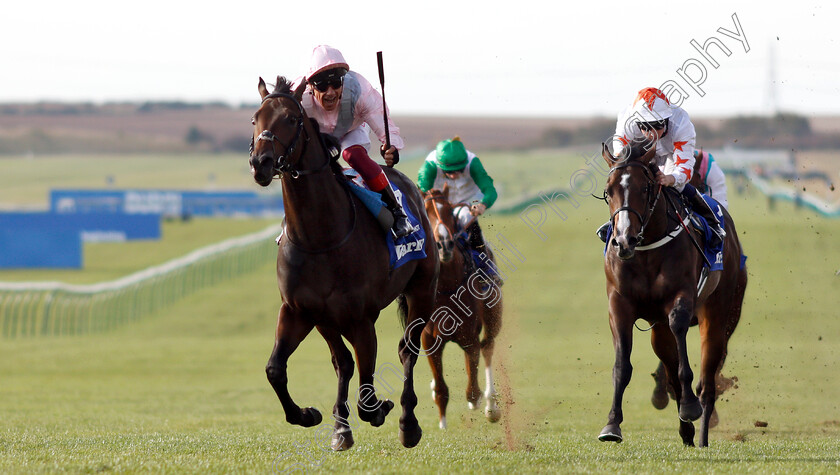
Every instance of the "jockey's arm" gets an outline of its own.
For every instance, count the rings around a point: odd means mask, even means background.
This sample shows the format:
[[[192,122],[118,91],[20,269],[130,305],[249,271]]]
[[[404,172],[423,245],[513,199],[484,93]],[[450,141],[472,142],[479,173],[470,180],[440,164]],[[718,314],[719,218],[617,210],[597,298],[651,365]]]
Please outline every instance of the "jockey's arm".
[[[471,177],[478,187],[484,196],[481,202],[486,208],[490,208],[495,202],[498,196],[492,179],[486,171],[478,157],[475,157],[470,164],[470,173]]]
[[[437,175],[437,166],[431,160],[425,160],[418,173],[418,186],[423,193],[425,193],[434,187],[434,183]]]

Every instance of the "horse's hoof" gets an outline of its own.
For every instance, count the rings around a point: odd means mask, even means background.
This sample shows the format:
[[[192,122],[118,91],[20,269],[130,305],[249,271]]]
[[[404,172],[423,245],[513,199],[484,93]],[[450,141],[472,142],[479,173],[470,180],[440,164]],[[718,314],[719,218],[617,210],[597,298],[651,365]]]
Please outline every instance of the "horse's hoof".
[[[342,451],[350,449],[354,444],[354,440],[352,436],[352,432],[348,429],[344,429],[341,433],[337,432],[334,432],[331,441],[331,449],[334,451]]]
[[[399,439],[402,445],[407,448],[411,448],[416,446],[422,438],[422,430],[418,424],[414,429],[404,430],[401,428],[399,432]]]
[[[679,419],[685,422],[691,422],[695,421],[701,417],[703,411],[702,406],[698,398],[694,398],[694,400],[690,402],[680,404],[679,411]]]
[[[301,426],[306,427],[311,427],[319,425],[322,421],[322,416],[320,412],[316,409],[312,407],[308,407],[301,410]]]
[[[615,424],[609,424],[603,428],[598,438],[599,440],[603,442],[607,441],[619,443],[622,442],[623,438],[619,426]]]
[[[482,393],[479,393],[478,397],[473,401],[472,401],[468,398],[467,400],[468,404],[468,408],[471,410],[477,410],[480,405],[483,398],[484,397]]]
[[[386,417],[389,413],[394,407],[394,403],[388,399],[382,401],[382,405],[380,407],[377,412],[377,416],[372,419],[369,423],[374,427],[378,427],[384,424]]]
[[[498,422],[501,418],[501,410],[497,407],[487,407],[485,410],[485,415],[489,422],[494,423]]]
[[[665,385],[660,385],[658,380],[651,397],[651,402],[654,407],[659,410],[665,409],[669,403],[670,398],[667,391]]]

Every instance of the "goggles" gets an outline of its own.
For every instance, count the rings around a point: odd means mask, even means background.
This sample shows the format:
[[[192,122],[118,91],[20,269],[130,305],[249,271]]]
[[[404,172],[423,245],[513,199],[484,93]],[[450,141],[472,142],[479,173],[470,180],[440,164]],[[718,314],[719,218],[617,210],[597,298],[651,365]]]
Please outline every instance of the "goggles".
[[[319,92],[326,92],[331,87],[336,90],[342,87],[346,72],[343,68],[339,68],[326,71],[318,74],[308,80]]]
[[[663,119],[663,120],[648,122],[638,122],[637,124],[639,128],[643,131],[661,130],[665,128],[668,123],[668,119]]]

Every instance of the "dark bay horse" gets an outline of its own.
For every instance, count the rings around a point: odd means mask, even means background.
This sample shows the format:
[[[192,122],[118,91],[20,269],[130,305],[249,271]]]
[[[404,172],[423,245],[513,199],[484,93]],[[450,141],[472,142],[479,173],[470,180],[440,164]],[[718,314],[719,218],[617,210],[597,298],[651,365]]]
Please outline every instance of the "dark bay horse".
[[[442,190],[432,189],[425,194],[426,211],[433,230],[441,264],[436,305],[438,317],[427,323],[422,335],[422,343],[429,360],[433,377],[431,385],[433,398],[438,408],[440,429],[446,429],[446,410],[449,399],[449,390],[444,379],[442,354],[445,343],[453,341],[464,350],[467,375],[466,397],[469,409],[476,409],[482,394],[478,384],[479,351],[484,356],[486,388],[483,394],[486,401],[485,414],[489,421],[496,422],[502,417],[497,404],[492,369],[492,361],[495,339],[501,329],[502,303],[501,288],[489,283],[490,288],[482,289],[478,274],[471,272],[468,259],[472,259],[467,250],[456,244],[456,226],[452,205],[449,201],[448,188],[445,184]],[[484,333],[480,340],[482,329]]]
[[[639,318],[651,324],[651,343],[656,354],[664,365],[668,379],[675,393],[680,421],[679,433],[685,445],[692,446],[695,432],[693,421],[701,418],[699,446],[707,447],[709,424],[716,398],[715,376],[723,366],[729,340],[739,320],[748,275],[741,262],[741,248],[733,222],[724,209],[727,235],[722,258],[723,271],[711,272],[701,295],[696,295],[703,259],[683,227],[686,222],[669,204],[679,202],[675,190],[657,185],[654,179],[656,167],[651,161],[655,151],[633,150],[626,160],[617,160],[604,145],[601,155],[610,167],[605,193],[614,230],[605,253],[606,288],[610,306],[610,323],[616,356],[613,372],[614,394],[608,422],[598,437],[603,441],[621,441],[622,397],[633,373],[630,358],[634,325]],[[701,342],[700,376],[698,386],[699,400],[692,389],[693,372],[690,367],[685,335],[694,316],[698,319]]]
[[[283,407],[288,422],[306,427],[316,426],[323,420],[320,412],[313,407],[299,408],[288,392],[287,360],[314,326],[328,343],[338,380],[338,396],[332,413],[336,421],[330,444],[335,451],[347,449],[354,445],[349,421],[348,388],[354,369],[353,357],[341,338],[346,338],[355,350],[359,373],[358,415],[360,419],[379,427],[394,404],[390,401],[377,399],[373,387],[375,372],[377,341],[374,325],[381,310],[399,296],[407,312],[399,314],[406,332],[398,347],[405,382],[400,400],[403,411],[399,421],[399,439],[405,447],[414,447],[421,440],[422,432],[414,413],[417,400],[413,384],[413,370],[419,353],[421,333],[433,310],[439,263],[433,241],[429,239],[423,244],[428,258],[410,261],[395,269],[391,269],[383,230],[375,219],[341,181],[340,168],[331,161],[316,122],[308,118],[300,102],[305,84],[293,91],[285,78],[279,77],[274,91],[269,93],[261,77],[257,86],[263,102],[253,117],[254,133],[250,162],[255,182],[267,187],[277,174],[281,178],[285,213],[285,230],[279,245],[277,264],[277,278],[282,300],[277,323],[274,347],[266,368],[267,376]],[[431,229],[423,211],[423,199],[418,189],[406,176],[387,167],[384,173],[406,194],[411,210],[419,217],[428,237]]]

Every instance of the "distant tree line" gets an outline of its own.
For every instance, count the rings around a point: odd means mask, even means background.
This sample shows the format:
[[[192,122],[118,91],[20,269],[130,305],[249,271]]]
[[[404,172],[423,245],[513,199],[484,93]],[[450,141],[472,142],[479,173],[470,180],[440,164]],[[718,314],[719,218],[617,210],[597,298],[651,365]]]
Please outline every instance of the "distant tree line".
[[[720,147],[737,144],[742,147],[771,148],[831,148],[840,147],[840,136],[834,134],[814,132],[807,117],[791,113],[780,113],[773,116],[738,116],[721,120],[720,126],[712,127],[701,120],[695,121],[698,147]],[[602,118],[588,121],[587,125],[572,129],[550,128],[544,131],[539,145],[545,147],[559,147],[588,144],[601,142],[612,136],[615,130],[615,119]]]

